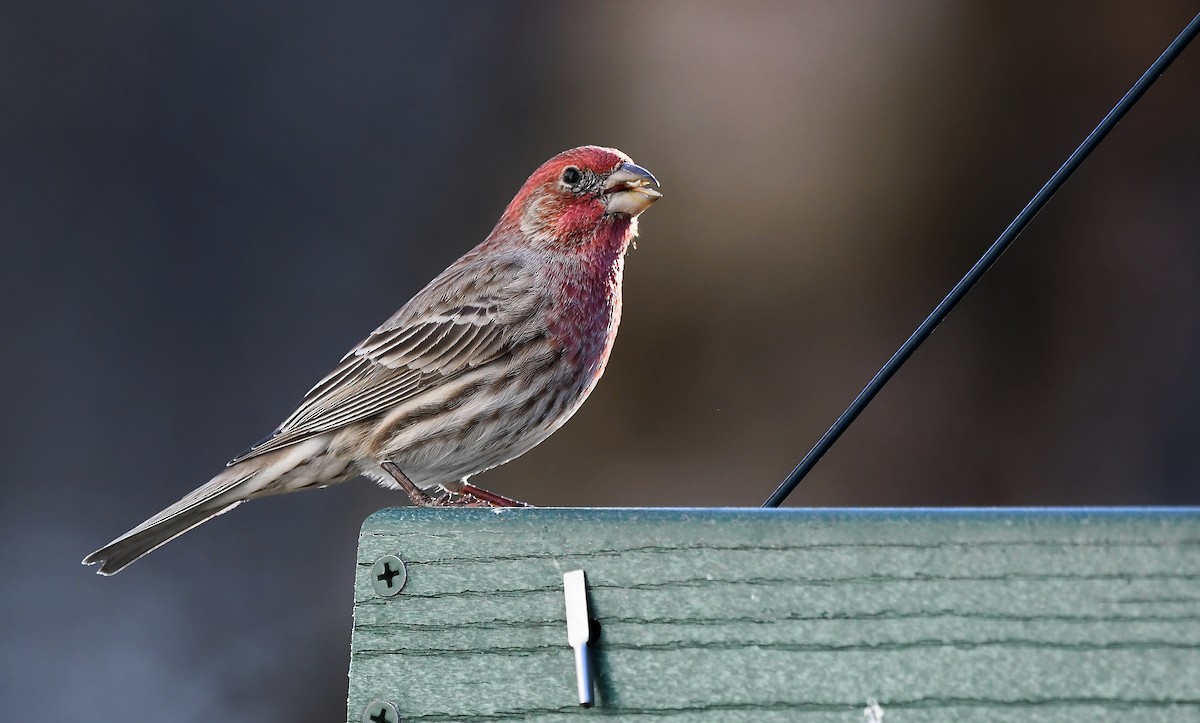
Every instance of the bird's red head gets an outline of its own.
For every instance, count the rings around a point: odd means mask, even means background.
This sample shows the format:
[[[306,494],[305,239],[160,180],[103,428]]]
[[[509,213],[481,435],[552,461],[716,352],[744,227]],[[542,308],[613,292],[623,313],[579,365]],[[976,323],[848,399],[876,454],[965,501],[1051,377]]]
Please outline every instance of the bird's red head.
[[[650,185],[657,185],[657,179],[647,170],[633,163],[629,156],[616,149],[596,146],[581,146],[558,154],[538,168],[528,179],[505,211],[500,225],[520,230],[522,236],[541,244],[568,248],[591,244],[615,234],[624,245],[636,232],[636,217],[662,195]]]

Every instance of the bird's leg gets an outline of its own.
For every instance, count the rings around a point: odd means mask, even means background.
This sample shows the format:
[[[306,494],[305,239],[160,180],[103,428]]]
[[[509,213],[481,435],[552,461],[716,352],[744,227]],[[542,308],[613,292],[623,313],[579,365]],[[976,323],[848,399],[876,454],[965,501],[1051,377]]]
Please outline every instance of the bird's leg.
[[[503,496],[474,486],[466,483],[463,483],[460,493],[470,496],[488,503],[494,507],[533,507],[530,504]]]
[[[381,467],[392,476],[407,495],[414,506],[424,507],[439,506],[441,502],[428,494],[413,483],[396,464],[390,461],[381,462]]]
[[[394,463],[390,461],[380,462],[382,468],[392,476],[407,495],[414,506],[425,507],[447,507],[452,506],[475,507],[506,506],[520,506],[524,504],[509,499],[489,492],[483,491],[488,497],[479,497],[464,490],[461,496],[452,493],[444,497],[437,498],[430,495],[413,483],[401,469]],[[497,502],[492,500],[504,501]]]

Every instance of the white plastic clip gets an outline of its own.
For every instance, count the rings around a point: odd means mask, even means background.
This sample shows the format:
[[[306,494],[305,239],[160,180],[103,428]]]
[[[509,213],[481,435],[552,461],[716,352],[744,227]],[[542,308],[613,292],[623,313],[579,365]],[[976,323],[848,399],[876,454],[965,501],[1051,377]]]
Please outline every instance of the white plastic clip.
[[[581,706],[589,707],[593,706],[593,678],[590,660],[589,641],[591,636],[589,611],[587,606],[585,574],[583,570],[576,570],[563,574],[568,641],[575,654],[579,702]]]

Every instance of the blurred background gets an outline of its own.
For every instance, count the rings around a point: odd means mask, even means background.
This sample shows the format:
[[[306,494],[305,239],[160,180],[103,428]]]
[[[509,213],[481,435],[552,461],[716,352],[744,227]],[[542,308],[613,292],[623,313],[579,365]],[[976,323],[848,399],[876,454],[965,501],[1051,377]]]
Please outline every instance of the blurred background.
[[[660,176],[666,198],[646,214],[626,271],[624,323],[605,379],[574,421],[523,459],[477,478],[479,485],[545,506],[758,506],[898,345],[1197,10],[1192,2],[950,2],[439,4],[218,2],[6,3],[0,11],[0,283],[3,384],[0,529],[6,567],[0,591],[0,697],[11,720],[343,721],[357,530],[366,514],[404,499],[363,482],[249,504],[183,537],[110,580],[78,565],[84,555],[180,497],[274,427],[349,348],[487,232],[527,174],[553,153],[585,142],[617,146]],[[1200,504],[1200,458],[1200,47],[1189,49],[788,501],[807,506]]]

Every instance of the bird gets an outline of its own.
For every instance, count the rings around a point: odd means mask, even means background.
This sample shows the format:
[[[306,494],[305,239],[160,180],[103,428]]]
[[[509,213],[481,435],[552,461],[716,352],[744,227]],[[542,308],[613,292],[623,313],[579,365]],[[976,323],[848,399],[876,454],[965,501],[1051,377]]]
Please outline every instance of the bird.
[[[190,529],[251,499],[327,486],[361,476],[406,492],[414,504],[523,505],[470,484],[469,477],[523,455],[562,426],[593,391],[607,364],[621,318],[624,258],[638,232],[638,217],[662,196],[657,178],[619,149],[586,145],[561,152],[542,164],[529,176],[484,240],[448,267],[341,359],[332,371],[308,391],[295,410],[269,436],[234,458],[208,482],[83,559],[85,565],[99,564],[98,574],[111,575]]]

